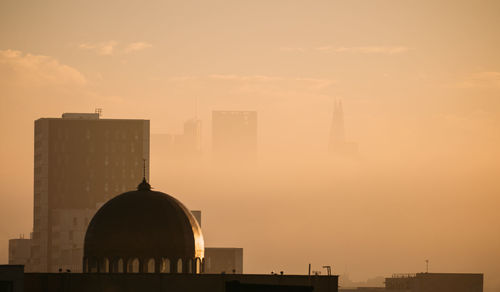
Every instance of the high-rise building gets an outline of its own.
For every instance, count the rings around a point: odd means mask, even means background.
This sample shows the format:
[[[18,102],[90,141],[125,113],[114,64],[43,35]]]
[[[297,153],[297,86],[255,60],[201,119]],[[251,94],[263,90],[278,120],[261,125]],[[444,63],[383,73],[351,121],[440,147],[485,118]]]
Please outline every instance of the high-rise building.
[[[345,129],[344,122],[344,115],[342,103],[341,101],[335,101],[334,105],[331,128],[330,128],[329,151],[335,155],[346,156],[353,156],[357,155],[357,144],[352,142],[347,142],[346,139]]]
[[[89,221],[100,206],[114,196],[127,190],[135,189],[137,182],[143,178],[143,168],[149,178],[149,120],[111,119],[101,119],[98,113],[83,114],[67,113],[60,118],[42,118],[35,121],[34,170],[34,220],[30,262],[27,266],[27,271],[38,272],[55,272],[68,269],[75,272],[81,271],[83,252],[83,239]]]
[[[184,124],[184,132],[182,136],[183,147],[188,154],[195,155],[199,155],[201,152],[201,120],[196,118],[187,120]]]
[[[214,158],[218,160],[239,161],[247,159],[255,159],[257,155],[257,111],[212,111],[212,147]]]

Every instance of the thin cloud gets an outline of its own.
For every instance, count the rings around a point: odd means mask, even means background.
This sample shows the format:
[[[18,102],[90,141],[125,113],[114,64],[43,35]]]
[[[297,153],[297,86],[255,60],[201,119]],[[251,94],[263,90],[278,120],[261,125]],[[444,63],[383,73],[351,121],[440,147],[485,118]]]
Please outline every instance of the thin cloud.
[[[78,46],[80,49],[84,50],[88,50],[96,53],[103,56],[109,55],[113,55],[115,51],[115,49],[118,44],[116,41],[111,40],[111,41],[95,43],[83,43]]]
[[[300,52],[315,51],[326,52],[345,53],[368,54],[383,54],[390,55],[404,53],[410,50],[410,48],[403,46],[356,46],[352,47],[342,46],[332,46],[329,45],[325,46],[321,46],[313,48],[289,47],[280,47],[279,50],[286,52]]]
[[[149,48],[151,48],[153,45],[149,43],[145,42],[136,42],[128,44],[124,50],[125,53],[129,53],[137,51],[140,51]]]
[[[111,56],[117,54],[127,54],[147,49],[153,46],[151,43],[145,42],[133,42],[126,45],[121,45],[119,42],[112,40],[104,42],[88,42],[78,45],[79,49],[90,51],[102,56]]]
[[[67,65],[62,64],[57,60],[49,56],[28,54],[15,50],[0,50],[0,70],[6,69],[11,72],[4,82],[9,85],[18,85],[26,87],[32,86],[75,85],[85,85],[87,81],[83,74],[74,68]]]
[[[329,51],[341,53],[348,53],[371,54],[385,54],[390,55],[403,53],[409,51],[409,48],[404,46],[368,46],[346,47],[340,47],[324,46],[322,47],[317,47],[316,50],[321,51]]]
[[[266,82],[279,80],[283,80],[283,78],[281,77],[272,76],[260,75],[251,75],[247,76],[243,75],[234,75],[214,74],[207,76],[212,79],[224,80],[239,81],[257,81]]]

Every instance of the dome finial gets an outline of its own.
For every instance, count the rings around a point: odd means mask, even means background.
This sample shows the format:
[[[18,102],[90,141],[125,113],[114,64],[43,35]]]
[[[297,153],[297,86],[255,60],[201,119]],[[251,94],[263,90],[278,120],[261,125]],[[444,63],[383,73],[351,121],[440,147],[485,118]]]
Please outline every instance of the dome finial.
[[[147,182],[146,177],[146,159],[143,159],[143,178],[142,182],[138,185],[137,189],[140,190],[151,190],[151,185]]]

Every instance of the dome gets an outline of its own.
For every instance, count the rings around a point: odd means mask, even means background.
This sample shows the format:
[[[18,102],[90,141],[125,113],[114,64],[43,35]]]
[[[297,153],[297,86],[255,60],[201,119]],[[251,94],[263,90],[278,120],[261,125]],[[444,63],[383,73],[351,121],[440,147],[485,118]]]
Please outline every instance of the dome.
[[[136,191],[127,192],[117,196],[103,205],[94,216],[88,226],[84,242],[84,272],[131,272],[134,260],[139,272],[159,272],[163,271],[192,272],[201,271],[196,265],[201,265],[204,255],[204,243],[201,229],[191,212],[179,201],[173,197],[162,192],[152,191],[145,178]]]

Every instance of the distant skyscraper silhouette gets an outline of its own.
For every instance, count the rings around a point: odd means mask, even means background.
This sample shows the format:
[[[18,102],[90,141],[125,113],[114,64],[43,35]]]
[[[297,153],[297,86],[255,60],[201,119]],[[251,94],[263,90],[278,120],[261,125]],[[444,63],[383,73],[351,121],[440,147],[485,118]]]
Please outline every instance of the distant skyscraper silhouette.
[[[186,155],[193,156],[198,156],[201,152],[201,120],[196,118],[187,120],[184,124],[184,133],[177,138],[178,145]]]
[[[344,120],[344,115],[342,101],[334,101],[334,106],[333,111],[332,122],[330,131],[329,150],[332,153],[342,156],[353,156],[357,155],[357,143],[347,142],[346,139]]]
[[[332,121],[330,133],[330,143],[329,148],[333,151],[337,151],[341,147],[343,147],[345,140],[344,117],[342,103],[341,101],[334,101],[334,105]]]
[[[257,155],[257,111],[212,111],[212,147],[214,158],[220,161],[223,160],[230,162],[234,162],[244,160],[255,159]]]

